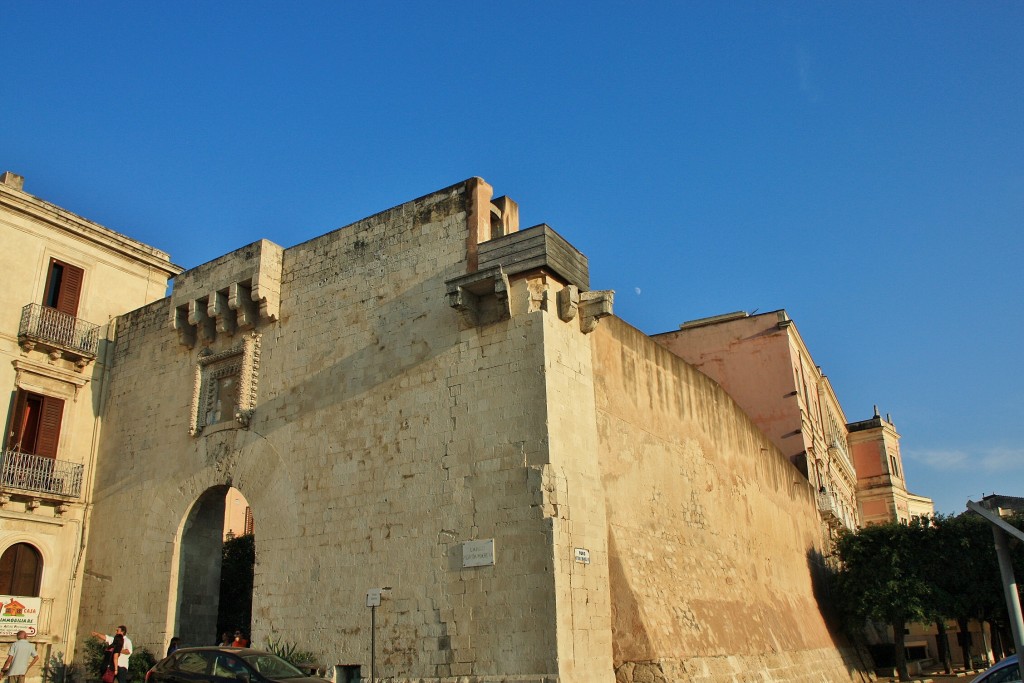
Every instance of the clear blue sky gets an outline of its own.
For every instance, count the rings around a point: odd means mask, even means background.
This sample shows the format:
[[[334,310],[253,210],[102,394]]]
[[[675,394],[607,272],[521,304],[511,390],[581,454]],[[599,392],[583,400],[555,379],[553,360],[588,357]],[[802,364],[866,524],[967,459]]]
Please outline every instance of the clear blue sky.
[[[287,246],[477,174],[520,203],[523,226],[546,221],[590,258],[592,287],[616,290],[616,314],[648,333],[671,330],[684,320],[736,310],[787,309],[835,388],[850,421],[869,418],[876,403],[900,429],[910,490],[934,498],[940,512],[958,512],[985,492],[1024,496],[1024,397],[1022,386],[1024,205],[1024,2],[544,2],[295,2],[6,2],[1,6],[0,169],[24,174],[27,191],[171,253],[174,261],[189,268],[263,236]]]

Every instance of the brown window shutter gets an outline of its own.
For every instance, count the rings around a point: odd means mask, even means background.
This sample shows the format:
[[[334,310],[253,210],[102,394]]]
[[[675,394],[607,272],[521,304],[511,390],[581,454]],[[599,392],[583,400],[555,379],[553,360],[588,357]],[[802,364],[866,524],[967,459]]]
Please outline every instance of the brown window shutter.
[[[18,543],[8,548],[0,558],[0,593],[8,595],[35,597],[39,595],[40,582],[42,570],[42,558],[36,549],[25,543]]]
[[[72,316],[77,316],[80,297],[84,275],[84,270],[66,263],[60,263],[63,267],[63,276],[56,306],[57,310]]]
[[[42,405],[36,451],[37,455],[56,458],[64,405],[64,400],[46,396],[42,396],[43,401]]]
[[[26,422],[28,418],[27,411],[27,394],[23,389],[18,389],[15,400],[15,404],[7,446],[10,449],[23,450],[22,443],[26,428]]]

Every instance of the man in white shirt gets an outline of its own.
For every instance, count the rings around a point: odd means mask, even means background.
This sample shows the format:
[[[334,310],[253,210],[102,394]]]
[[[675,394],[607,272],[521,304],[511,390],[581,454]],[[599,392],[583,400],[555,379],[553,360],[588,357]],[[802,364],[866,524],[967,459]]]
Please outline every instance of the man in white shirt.
[[[116,634],[122,635],[123,639],[123,648],[117,659],[117,683],[127,683],[128,679],[128,673],[129,659],[133,647],[132,643],[127,634],[127,626],[121,625],[116,628]],[[98,639],[104,640],[107,645],[113,643],[113,637],[95,631],[91,634]]]
[[[17,640],[11,645],[8,655],[2,669],[2,674],[7,675],[9,683],[23,683],[28,669],[35,665],[38,659],[38,655],[34,646],[27,639],[27,632],[23,630],[17,632]]]

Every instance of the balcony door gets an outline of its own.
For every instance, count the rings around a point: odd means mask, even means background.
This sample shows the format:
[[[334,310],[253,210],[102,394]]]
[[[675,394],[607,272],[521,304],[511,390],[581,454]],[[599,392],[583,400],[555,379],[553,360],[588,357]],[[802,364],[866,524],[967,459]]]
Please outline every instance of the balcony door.
[[[54,397],[36,394],[19,389],[16,399],[14,419],[8,445],[9,449],[51,458],[56,458],[65,401]]]
[[[83,269],[51,258],[47,278],[47,284],[44,301],[44,305],[77,318],[79,300],[81,292],[84,273]]]

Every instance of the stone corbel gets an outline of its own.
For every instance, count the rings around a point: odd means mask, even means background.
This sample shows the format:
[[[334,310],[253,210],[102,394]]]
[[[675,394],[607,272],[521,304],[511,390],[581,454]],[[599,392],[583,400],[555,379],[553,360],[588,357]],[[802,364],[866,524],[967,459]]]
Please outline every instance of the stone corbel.
[[[580,299],[580,295],[578,287],[574,285],[568,285],[557,292],[558,314],[560,319],[565,322],[569,322],[575,318],[578,312]]]
[[[448,304],[458,311],[467,326],[476,326],[489,322],[511,318],[511,310],[508,298],[509,286],[508,278],[499,266],[475,272],[446,281]],[[488,311],[488,300],[494,301]],[[486,316],[489,311],[491,316]]]
[[[215,320],[217,333],[223,333],[229,336],[233,336],[237,327],[235,312],[229,305],[228,294],[228,290],[211,292],[208,300],[207,315]]]
[[[191,348],[195,347],[197,332],[195,326],[189,323],[187,306],[179,306],[174,311],[172,322],[172,326],[178,335],[179,344]]]
[[[599,320],[613,314],[614,290],[597,290],[580,293],[579,309],[580,313],[580,330],[587,335],[595,329]]]
[[[41,499],[34,497],[27,499],[25,506],[26,510],[30,511],[34,511],[39,508],[41,504]]]
[[[215,340],[216,334],[216,320],[208,315],[208,307],[205,300],[191,300],[188,304],[188,322],[196,328],[198,335],[199,341],[205,344],[211,343]]]
[[[235,311],[238,327],[245,329],[255,327],[258,321],[260,312],[259,307],[253,298],[251,289],[238,282],[233,282],[228,289],[228,306]]]
[[[0,493],[0,508],[5,507],[11,500],[11,495],[4,493]]]

